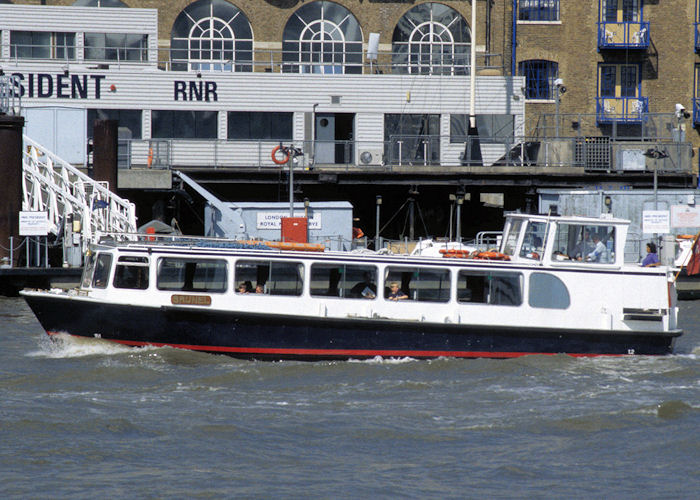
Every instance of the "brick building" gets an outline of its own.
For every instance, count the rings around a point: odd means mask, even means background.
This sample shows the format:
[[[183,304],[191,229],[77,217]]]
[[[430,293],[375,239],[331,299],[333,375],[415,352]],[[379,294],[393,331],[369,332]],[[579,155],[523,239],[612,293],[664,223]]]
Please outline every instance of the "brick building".
[[[1,1],[0,10],[0,71],[16,77],[35,134],[37,123],[54,123],[54,130],[75,132],[76,126],[63,127],[68,106],[83,118],[70,118],[87,140],[94,118],[116,118],[129,142],[127,163],[132,169],[154,165],[205,170],[212,167],[249,182],[261,172],[273,172],[259,184],[277,180],[269,152],[279,141],[290,141],[303,148],[302,166],[335,170],[318,182],[356,183],[369,200],[381,192],[366,189],[376,185],[445,186],[453,192],[503,191],[499,186],[584,186],[600,182],[603,173],[639,173],[634,181],[648,188],[651,169],[679,173],[674,185],[687,187],[698,158],[691,159],[691,146],[699,147],[696,83],[698,66],[697,6],[687,0],[593,0],[476,0],[476,25],[471,22],[473,1],[359,0],[317,1],[301,0],[37,0]],[[647,149],[667,151],[675,147],[663,164],[642,157]],[[77,144],[74,164],[83,161],[85,147]],[[506,206],[521,207],[522,193],[516,193]],[[691,114],[676,113],[677,103]],[[535,143],[540,152],[525,153]],[[297,182],[317,182],[301,175]],[[58,106],[47,117],[45,107]],[[364,167],[386,168],[369,173]],[[58,148],[68,143],[54,138]]]

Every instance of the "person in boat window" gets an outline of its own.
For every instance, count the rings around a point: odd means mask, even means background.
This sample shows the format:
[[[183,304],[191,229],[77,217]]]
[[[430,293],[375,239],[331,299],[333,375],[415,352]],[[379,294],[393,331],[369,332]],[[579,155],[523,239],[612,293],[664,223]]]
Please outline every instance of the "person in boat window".
[[[359,298],[374,299],[376,295],[377,288],[373,281],[372,273],[366,271],[363,275],[363,281],[356,284],[351,288],[350,293],[351,297]]]
[[[592,235],[592,240],[594,245],[594,249],[586,256],[586,261],[589,262],[606,263],[608,262],[606,245],[601,241],[600,237],[597,233]]]
[[[657,252],[656,246],[653,242],[649,242],[646,246],[647,255],[645,257],[642,262],[642,266],[647,267],[655,267],[660,265],[660,261]]]
[[[590,233],[588,229],[585,229],[583,235],[583,239],[578,242],[571,253],[570,256],[577,260],[581,260],[594,250],[595,246],[592,242],[590,237]]]
[[[263,294],[264,292],[264,286],[261,284],[256,284],[255,291],[256,294]]]
[[[408,299],[408,295],[401,291],[398,282],[390,282],[390,292],[387,298],[394,301],[403,300]]]
[[[241,282],[238,287],[237,293],[245,294],[250,293],[249,290],[248,290],[245,282]]]

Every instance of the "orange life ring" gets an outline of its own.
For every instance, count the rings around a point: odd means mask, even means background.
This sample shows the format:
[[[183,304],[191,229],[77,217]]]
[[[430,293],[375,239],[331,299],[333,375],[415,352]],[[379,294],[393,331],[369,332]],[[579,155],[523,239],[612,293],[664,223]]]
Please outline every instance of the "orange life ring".
[[[289,160],[289,155],[287,151],[280,145],[278,146],[277,146],[272,150],[271,155],[272,161],[276,164],[281,165],[286,164]],[[277,158],[277,153],[282,150],[283,156],[281,160]]]
[[[353,239],[356,239],[364,237],[364,232],[360,229],[362,228],[353,227],[352,230],[352,235]]]
[[[489,260],[502,260],[506,261],[511,260],[509,256],[499,252],[489,251],[479,252],[475,257],[476,259]]]

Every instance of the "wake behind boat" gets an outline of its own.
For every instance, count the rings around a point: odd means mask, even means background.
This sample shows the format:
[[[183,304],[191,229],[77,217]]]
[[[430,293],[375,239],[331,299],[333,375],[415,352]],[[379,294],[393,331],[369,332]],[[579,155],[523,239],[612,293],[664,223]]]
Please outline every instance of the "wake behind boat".
[[[443,252],[443,257],[292,251],[231,242],[199,240],[123,241],[105,240],[92,248],[79,289],[68,291],[25,291],[21,293],[48,334],[65,333],[85,337],[97,337],[133,346],[162,345],[256,359],[337,359],[382,357],[488,357],[505,358],[531,354],[610,355],[669,354],[678,335],[676,294],[671,272],[665,267],[644,268],[623,263],[628,220],[508,214],[499,252]]]

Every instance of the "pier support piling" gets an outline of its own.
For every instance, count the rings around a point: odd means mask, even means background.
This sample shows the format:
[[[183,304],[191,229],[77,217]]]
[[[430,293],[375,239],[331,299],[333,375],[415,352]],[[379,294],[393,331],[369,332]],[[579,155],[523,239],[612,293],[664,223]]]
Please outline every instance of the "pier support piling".
[[[19,252],[11,252],[10,244],[18,245],[21,240],[19,236],[19,213],[22,208],[22,157],[24,117],[0,114],[0,177],[2,181],[0,185],[0,259],[15,267]]]

